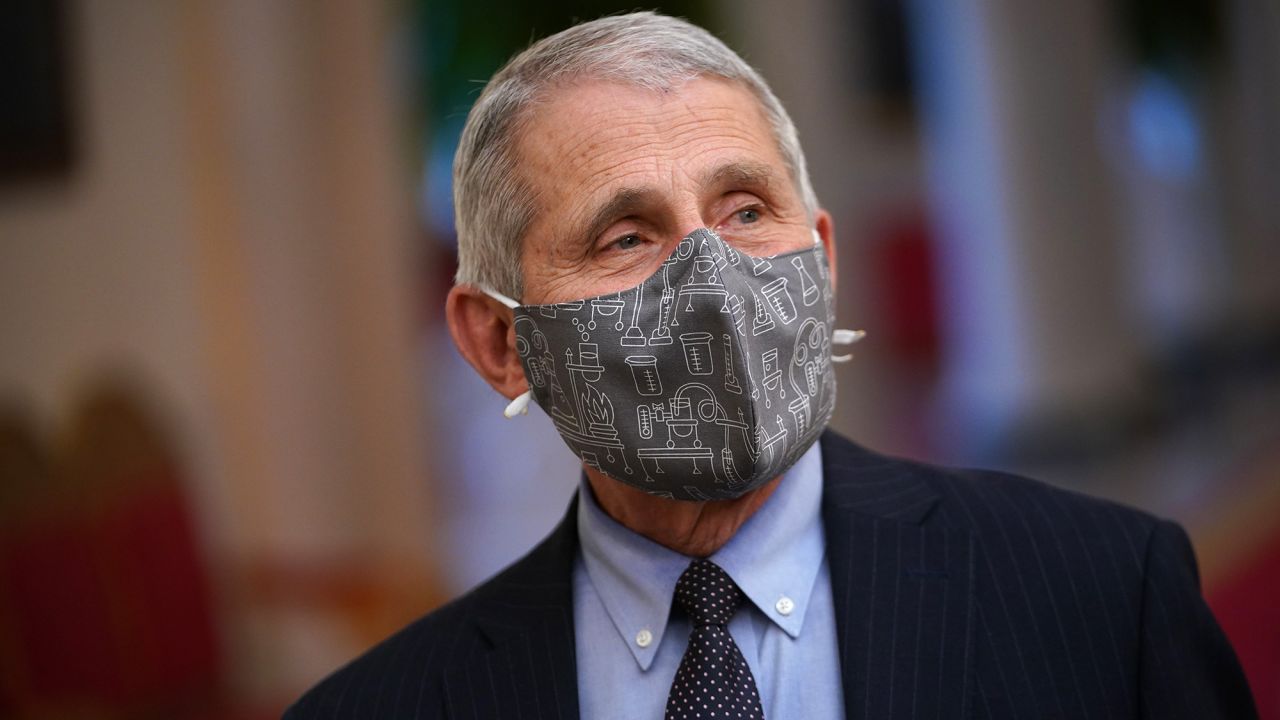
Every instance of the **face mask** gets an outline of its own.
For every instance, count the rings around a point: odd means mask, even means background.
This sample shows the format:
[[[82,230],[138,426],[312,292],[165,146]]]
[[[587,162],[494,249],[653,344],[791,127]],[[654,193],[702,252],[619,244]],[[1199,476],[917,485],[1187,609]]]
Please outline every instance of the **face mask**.
[[[566,444],[585,463],[626,484],[656,495],[681,500],[734,499],[782,474],[813,444],[831,417],[836,399],[831,342],[854,342],[861,334],[832,330],[834,315],[827,258],[820,245],[770,257],[750,257],[735,250],[708,229],[698,229],[683,239],[654,275],[635,288],[586,299],[546,305],[522,305],[488,290],[490,295],[513,308],[517,350],[533,396],[550,417]],[[508,416],[523,408],[527,394],[508,407]]]

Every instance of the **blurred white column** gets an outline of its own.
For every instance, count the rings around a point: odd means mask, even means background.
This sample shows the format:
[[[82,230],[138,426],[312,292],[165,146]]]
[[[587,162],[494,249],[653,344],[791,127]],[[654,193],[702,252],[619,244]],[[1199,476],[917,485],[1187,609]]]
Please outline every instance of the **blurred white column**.
[[[423,610],[436,584],[434,519],[427,468],[432,442],[421,401],[417,355],[419,284],[412,200],[412,148],[400,148],[407,111],[393,84],[390,9],[384,4],[337,0],[305,4],[232,0],[186,4],[186,61],[195,236],[204,346],[216,418],[216,480],[229,508],[220,532],[233,558],[251,567],[319,578],[320,590],[298,589],[296,596],[263,609],[250,604],[236,680],[252,691],[305,686]],[[357,588],[380,604],[364,618],[323,593],[325,585]]]
[[[946,367],[941,408],[956,456],[978,456],[1000,449],[1024,429],[1123,408],[1133,400],[1137,349],[1125,315],[1120,240],[1114,221],[1098,134],[1098,115],[1109,57],[1109,29],[1101,3],[1028,3],[1015,0],[913,0],[911,8],[923,101],[932,199],[938,233]]]

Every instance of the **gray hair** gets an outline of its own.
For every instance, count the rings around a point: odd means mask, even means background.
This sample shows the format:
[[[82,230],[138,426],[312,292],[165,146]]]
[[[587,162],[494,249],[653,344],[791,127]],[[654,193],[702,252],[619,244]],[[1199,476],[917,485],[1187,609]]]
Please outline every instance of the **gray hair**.
[[[490,79],[469,113],[453,167],[455,220],[460,252],[456,283],[482,286],[517,299],[523,294],[522,240],[536,212],[537,199],[517,168],[517,142],[532,105],[560,82],[577,78],[602,79],[664,92],[699,76],[712,76],[743,84],[758,99],[801,200],[812,220],[818,206],[794,124],[761,75],[711,33],[684,20],[645,11],[603,18],[580,24],[543,39],[514,57]]]

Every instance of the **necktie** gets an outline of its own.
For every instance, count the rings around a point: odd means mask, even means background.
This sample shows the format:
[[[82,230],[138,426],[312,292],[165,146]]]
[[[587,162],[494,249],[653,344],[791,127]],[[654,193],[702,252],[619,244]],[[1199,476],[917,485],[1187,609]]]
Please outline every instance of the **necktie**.
[[[668,698],[665,715],[666,720],[697,720],[716,718],[763,720],[764,716],[755,681],[739,648],[727,630],[727,625],[743,600],[742,592],[722,568],[707,560],[694,560],[683,573],[676,585],[676,601],[688,615],[693,626],[687,647],[675,676]]]

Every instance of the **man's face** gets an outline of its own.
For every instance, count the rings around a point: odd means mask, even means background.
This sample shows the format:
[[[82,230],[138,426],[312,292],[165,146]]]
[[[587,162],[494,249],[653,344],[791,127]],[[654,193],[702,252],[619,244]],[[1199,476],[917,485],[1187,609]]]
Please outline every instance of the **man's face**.
[[[700,77],[666,93],[603,81],[584,81],[557,90],[538,107],[520,139],[520,170],[536,195],[537,213],[523,241],[524,304],[536,304],[568,301],[631,288],[652,275],[684,236],[698,227],[711,227],[729,243],[749,255],[770,255],[803,248],[813,243],[812,226],[766,120],[753,96],[738,84]]]

